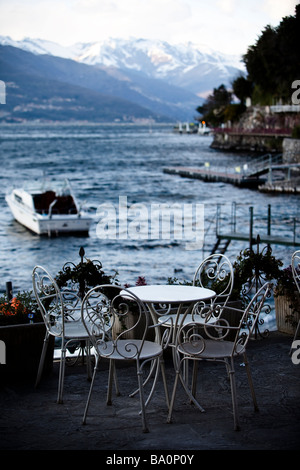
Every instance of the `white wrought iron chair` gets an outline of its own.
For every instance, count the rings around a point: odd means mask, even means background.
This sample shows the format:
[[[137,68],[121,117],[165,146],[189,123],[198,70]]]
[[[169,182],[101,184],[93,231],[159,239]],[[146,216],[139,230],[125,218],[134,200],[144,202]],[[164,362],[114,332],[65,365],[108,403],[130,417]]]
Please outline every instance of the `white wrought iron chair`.
[[[231,296],[234,282],[234,274],[232,265],[228,257],[223,254],[216,253],[206,257],[196,270],[193,281],[193,285],[203,287],[209,288],[216,291],[216,296],[211,299],[210,311],[212,315],[217,318],[221,315],[227,304]],[[206,314],[206,310],[201,303],[195,306],[194,312],[198,313],[205,318]]]
[[[291,264],[292,268],[292,272],[295,284],[300,295],[300,250],[298,250],[293,253],[292,258]],[[296,329],[292,345],[290,351],[290,355],[292,354],[293,344],[296,339],[298,336],[300,329],[300,319],[296,328]]]
[[[168,405],[169,403],[163,358],[163,346],[157,342],[147,339],[147,333],[153,324],[149,313],[143,302],[127,289],[116,286],[106,285],[101,285],[90,290],[83,299],[81,312],[83,325],[85,325],[96,354],[96,358],[94,370],[83,418],[83,423],[85,425],[92,391],[99,361],[103,359],[109,359],[109,375],[107,397],[107,404],[111,405],[112,395],[112,382],[116,361],[135,361],[136,365],[143,431],[148,432],[145,409],[145,396],[144,391],[147,380],[143,383],[143,371],[148,362],[151,370],[153,360],[158,362],[156,367],[160,366]],[[154,379],[156,386],[157,373]]]
[[[212,361],[225,363],[230,380],[234,420],[234,429],[239,430],[239,424],[235,378],[234,359],[238,356],[243,356],[255,410],[259,410],[258,409],[249,366],[246,354],[246,347],[249,339],[254,330],[257,321],[265,300],[270,293],[271,285],[267,283],[259,289],[244,311],[230,307],[234,311],[238,314],[242,314],[238,326],[231,326],[228,321],[220,316],[217,321],[212,324],[208,313],[204,327],[205,336],[195,329],[196,324],[192,322],[187,325],[183,318],[176,337],[176,351],[177,355],[176,366],[176,373],[167,422],[171,422],[178,381],[180,379],[183,386],[186,392],[194,404],[203,412],[203,409],[196,399],[194,394],[182,377],[181,369],[184,363],[189,360],[198,361]],[[233,342],[226,339],[231,331],[235,331],[235,338]]]
[[[63,291],[59,289],[58,285],[53,278],[45,268],[41,266],[35,266],[32,273],[33,289],[40,310],[46,327],[46,332],[35,385],[37,387],[40,382],[42,375],[44,363],[49,341],[51,335],[61,340],[61,353],[57,402],[62,404],[63,400],[63,393],[65,369],[66,355],[67,348],[71,346],[71,343],[79,342],[85,346],[87,360],[88,378],[91,378],[90,357],[90,347],[89,336],[81,320],[81,302],[79,296],[74,292],[67,289]]]
[[[228,302],[232,292],[234,280],[234,274],[232,265],[229,259],[223,254],[216,254],[211,255],[204,259],[198,267],[194,275],[193,282],[193,286],[197,286],[214,290],[215,291],[217,287],[216,296],[210,300],[209,304],[202,302],[197,303],[194,307],[192,312],[185,316],[185,322],[188,323],[192,320],[200,324],[204,323],[208,311],[210,311],[210,317],[212,321],[220,316],[225,308]],[[165,326],[170,326],[175,325],[175,314],[167,312],[167,314],[159,317],[159,322]]]
[[[209,318],[211,323],[215,322],[223,312],[228,302],[232,292],[234,281],[234,274],[232,265],[228,257],[220,253],[215,253],[205,258],[198,267],[195,272],[193,280],[193,286],[197,286],[210,289],[216,291],[216,295],[207,303],[203,301],[197,303],[194,307],[191,313],[184,315],[184,322],[187,324],[193,322],[203,326],[208,312],[210,312]],[[175,331],[181,323],[181,318],[178,318],[176,314],[172,312],[170,305],[168,312],[163,316],[160,311],[158,316],[158,320],[161,325],[165,327],[172,327]],[[197,368],[194,368],[193,375],[193,383],[197,378]],[[174,347],[174,338],[170,345]],[[173,331],[173,338],[177,332]],[[189,368],[186,367],[185,376]]]

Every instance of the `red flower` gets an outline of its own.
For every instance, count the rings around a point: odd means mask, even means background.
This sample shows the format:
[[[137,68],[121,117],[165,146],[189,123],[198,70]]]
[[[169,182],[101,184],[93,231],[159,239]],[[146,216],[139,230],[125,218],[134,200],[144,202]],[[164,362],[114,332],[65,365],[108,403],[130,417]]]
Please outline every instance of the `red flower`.
[[[26,314],[27,310],[20,301],[15,297],[9,302],[7,302],[0,304],[0,314],[2,314],[6,316],[13,316],[19,313],[20,314]]]

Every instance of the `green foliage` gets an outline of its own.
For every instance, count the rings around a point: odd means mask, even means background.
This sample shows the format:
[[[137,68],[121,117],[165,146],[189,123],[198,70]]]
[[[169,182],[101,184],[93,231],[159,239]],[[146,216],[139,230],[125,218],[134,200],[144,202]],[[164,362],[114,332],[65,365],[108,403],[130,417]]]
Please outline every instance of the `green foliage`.
[[[283,277],[284,277],[284,272],[280,269],[283,265],[282,261],[273,257],[271,249],[263,250],[260,252],[256,252],[250,249],[246,249],[241,251],[233,264],[234,278],[234,282],[231,300],[237,300],[242,299],[243,293],[243,286],[255,277],[262,278],[268,281],[277,281]],[[202,279],[203,287],[209,287],[217,292],[222,292],[228,281],[229,273],[222,281],[214,280],[214,283],[209,285],[209,282]],[[179,282],[177,278],[169,278],[167,283],[172,284],[192,285],[192,282],[183,281]]]
[[[245,105],[246,98],[251,97],[253,104],[270,105],[281,99],[285,102],[290,102],[292,93],[291,85],[300,75],[300,4],[296,6],[295,16],[284,17],[277,28],[267,25],[254,45],[250,45],[243,58],[247,71],[247,77],[240,75],[232,82],[233,94],[240,100],[241,106]],[[231,93],[222,84],[219,88],[215,88],[212,95],[208,97],[204,104],[196,109],[210,126],[215,127],[227,121],[237,121],[245,108],[240,107],[235,109],[231,103]]]
[[[295,16],[284,17],[278,26],[274,28],[269,25],[265,27],[255,44],[250,46],[243,58],[248,74],[247,79],[255,84],[256,88],[256,103],[263,97],[265,102],[259,104],[273,104],[272,101],[281,98],[289,102],[291,95],[291,85],[293,81],[299,77],[300,51],[299,47],[300,41],[300,5],[297,5]]]
[[[231,102],[232,93],[228,91],[223,84],[218,87],[213,89],[213,94],[209,95],[207,99],[202,106],[199,107],[195,110],[201,114],[203,119],[211,126],[217,126],[224,122],[224,115],[226,108]]]
[[[255,277],[258,279],[261,278],[267,281],[277,280],[281,275],[282,261],[277,259],[272,255],[272,249],[263,250],[260,252],[256,252],[250,249],[246,249],[240,253],[233,265],[234,273],[234,283],[232,297],[238,299],[241,295],[243,286],[248,282]]]
[[[242,103],[238,104],[232,103],[227,106],[224,111],[224,122],[231,121],[232,123],[238,121],[241,116],[244,112],[246,108]]]
[[[114,276],[106,275],[102,269],[101,263],[92,261],[88,259],[84,262],[81,262],[76,265],[70,264],[65,266],[58,274],[55,279],[57,283],[60,288],[67,286],[69,283],[78,285],[80,292],[87,292],[89,289],[98,285],[117,283],[116,280],[117,271]]]
[[[241,104],[245,104],[246,98],[251,97],[253,92],[253,88],[254,86],[253,82],[246,78],[242,75],[241,75],[235,79],[232,84],[233,91],[236,97],[240,100]]]
[[[286,318],[288,322],[295,326],[294,313],[299,310],[299,298],[293,276],[291,266],[282,269],[283,264],[281,260],[273,256],[271,248],[257,252],[250,249],[242,250],[233,264],[234,278],[234,283],[232,293],[230,297],[230,301],[241,300],[243,304],[248,301],[244,297],[245,287],[255,279],[265,282],[269,281],[275,283],[274,296],[285,295],[290,302],[292,314]],[[222,292],[228,281],[229,273],[222,281],[214,280],[212,284],[202,278],[202,285],[211,289],[217,292]],[[168,284],[193,285],[191,281],[180,281],[174,277],[168,279]]]

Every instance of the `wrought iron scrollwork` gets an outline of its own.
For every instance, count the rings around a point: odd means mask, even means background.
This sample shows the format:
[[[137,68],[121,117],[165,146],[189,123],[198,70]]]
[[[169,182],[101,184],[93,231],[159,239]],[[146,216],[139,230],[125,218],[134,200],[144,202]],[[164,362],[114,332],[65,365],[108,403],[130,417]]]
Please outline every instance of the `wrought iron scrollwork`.
[[[113,277],[106,275],[103,271],[101,262],[98,259],[92,260],[85,258],[85,251],[83,247],[80,247],[79,252],[80,261],[77,265],[73,262],[69,261],[65,263],[55,279],[60,288],[64,303],[65,321],[71,320],[75,321],[80,319],[80,315],[81,303],[88,290],[100,284],[106,284],[111,283]],[[78,355],[74,358],[68,358],[68,364],[73,365],[77,362],[85,346],[84,342],[77,341],[71,344],[68,349],[73,355],[78,349]]]
[[[244,251],[244,256],[248,261],[248,277],[246,282],[242,285],[241,294],[242,299],[245,305],[249,303],[253,297],[265,283],[274,280],[274,276],[276,273],[277,266],[272,266],[273,262],[276,262],[274,256],[273,258],[271,249],[267,244],[260,252],[260,238],[258,235],[257,240],[257,247],[255,253],[252,248],[250,248]],[[270,334],[267,328],[262,332],[260,328],[264,326],[265,320],[261,314],[267,315],[272,311],[272,307],[269,302],[265,302],[259,316],[255,326],[255,338],[259,337],[266,337]],[[251,326],[251,318],[250,315],[244,327]],[[266,296],[269,301],[272,296],[271,289]]]

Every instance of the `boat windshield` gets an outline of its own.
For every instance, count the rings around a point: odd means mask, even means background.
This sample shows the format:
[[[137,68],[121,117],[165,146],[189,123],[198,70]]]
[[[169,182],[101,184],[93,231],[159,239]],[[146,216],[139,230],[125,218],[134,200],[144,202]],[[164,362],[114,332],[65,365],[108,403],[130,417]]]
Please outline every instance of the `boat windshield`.
[[[52,214],[77,214],[77,209],[73,198],[70,194],[68,195],[58,195],[53,191],[50,190],[43,193],[33,195],[34,206],[36,211],[41,214],[47,214],[51,211]]]

